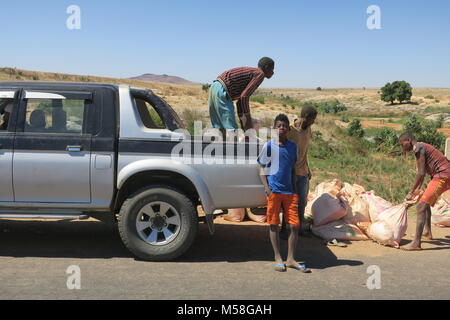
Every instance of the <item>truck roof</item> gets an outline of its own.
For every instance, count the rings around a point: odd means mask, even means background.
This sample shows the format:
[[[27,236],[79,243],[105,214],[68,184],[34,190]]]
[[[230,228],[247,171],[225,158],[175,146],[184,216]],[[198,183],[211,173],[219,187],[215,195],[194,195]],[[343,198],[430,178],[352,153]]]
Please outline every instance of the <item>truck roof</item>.
[[[7,82],[0,81],[0,87],[8,87],[12,88],[19,87],[23,87],[34,88],[44,90],[54,90],[59,88],[64,89],[71,88],[75,89],[90,88],[108,88],[117,89],[122,86],[130,86],[123,84],[124,85],[102,83],[80,82],[56,82],[34,81]]]

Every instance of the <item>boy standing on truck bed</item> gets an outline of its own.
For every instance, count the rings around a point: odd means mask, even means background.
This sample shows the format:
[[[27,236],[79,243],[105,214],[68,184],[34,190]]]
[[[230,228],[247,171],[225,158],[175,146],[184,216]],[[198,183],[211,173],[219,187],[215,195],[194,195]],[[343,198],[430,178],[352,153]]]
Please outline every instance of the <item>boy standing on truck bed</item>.
[[[306,273],[311,271],[305,267],[305,263],[299,263],[295,261],[295,255],[298,239],[298,229],[300,225],[298,214],[298,197],[295,191],[295,170],[294,166],[297,159],[297,148],[295,144],[287,139],[287,133],[289,129],[289,119],[285,114],[280,114],[275,118],[274,127],[278,132],[278,138],[265,143],[262,151],[258,159],[260,166],[260,177],[265,189],[268,203],[267,208],[267,221],[270,226],[270,239],[275,255],[275,270],[283,272],[287,267],[295,269]],[[280,253],[280,242],[279,235],[280,213],[281,207],[283,207],[284,216],[290,230],[288,242],[288,253],[286,264],[284,263]]]
[[[417,142],[416,138],[410,133],[403,133],[399,138],[400,145],[405,152],[413,151],[416,158],[418,172],[414,183],[410,191],[404,200],[412,200],[417,192],[422,186],[426,173],[430,175],[431,179],[426,188],[417,205],[417,221],[416,232],[413,241],[406,245],[400,247],[400,249],[411,251],[422,250],[421,245],[422,232],[426,229],[423,235],[426,239],[432,240],[431,225],[431,210],[430,206],[434,206],[436,202],[443,192],[450,189],[450,161],[436,148],[428,144],[421,142]]]
[[[227,130],[234,130],[238,129],[235,117],[233,100],[237,100],[237,110],[241,125],[244,131],[252,128],[251,115],[249,105],[249,98],[260,85],[265,78],[271,78],[274,73],[274,61],[270,58],[264,57],[259,60],[258,68],[244,67],[235,68],[224,72],[218,76],[211,86],[208,100],[209,110],[212,127],[220,129],[224,138]]]

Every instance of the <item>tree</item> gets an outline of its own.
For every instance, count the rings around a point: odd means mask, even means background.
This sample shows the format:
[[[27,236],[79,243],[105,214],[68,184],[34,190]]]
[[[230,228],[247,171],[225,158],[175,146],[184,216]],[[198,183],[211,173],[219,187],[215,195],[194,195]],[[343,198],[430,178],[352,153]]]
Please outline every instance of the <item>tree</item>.
[[[392,105],[397,99],[401,103],[404,101],[409,101],[412,96],[412,88],[408,82],[404,81],[395,81],[392,83],[387,83],[381,90],[381,100],[386,102],[390,102]]]
[[[381,100],[387,102],[391,102],[389,103],[393,104],[396,98],[395,97],[395,91],[391,83],[387,83],[384,87],[381,88]]]
[[[410,84],[405,81],[396,81],[391,85],[393,85],[395,92],[395,96],[397,100],[401,103],[404,101],[408,101],[411,99],[412,95],[412,89],[410,85]]]

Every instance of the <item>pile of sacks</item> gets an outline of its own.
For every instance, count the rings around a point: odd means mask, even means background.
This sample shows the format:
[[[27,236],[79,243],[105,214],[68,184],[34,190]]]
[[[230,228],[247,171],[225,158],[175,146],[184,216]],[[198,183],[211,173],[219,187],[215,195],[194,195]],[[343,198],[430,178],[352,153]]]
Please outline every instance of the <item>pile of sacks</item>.
[[[407,226],[407,210],[411,203],[406,203],[394,206],[389,202],[376,195],[374,191],[367,192],[363,187],[356,184],[342,183],[339,179],[328,182],[324,182],[318,185],[315,190],[309,197],[313,201],[310,201],[305,211],[305,215],[309,215],[313,220],[312,232],[316,235],[328,241],[335,239],[340,240],[367,240],[372,239],[383,245],[389,245],[398,248],[401,239],[405,234]]]
[[[442,199],[438,201],[437,202],[434,207],[431,208],[432,215],[431,218],[431,222],[438,227],[450,227],[450,197],[449,196],[446,200]]]

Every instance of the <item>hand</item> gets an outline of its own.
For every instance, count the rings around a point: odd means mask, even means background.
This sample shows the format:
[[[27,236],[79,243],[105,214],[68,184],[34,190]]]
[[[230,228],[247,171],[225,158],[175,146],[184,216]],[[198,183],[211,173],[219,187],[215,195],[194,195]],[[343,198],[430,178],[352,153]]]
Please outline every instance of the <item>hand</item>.
[[[269,190],[265,190],[266,196],[269,197],[271,197],[269,196],[273,193],[272,192],[269,188]]]
[[[410,192],[410,194],[409,192],[405,198],[405,201],[409,201],[413,200],[414,196],[414,194]]]
[[[312,176],[312,174],[309,170],[308,175],[308,180],[311,180]]]

